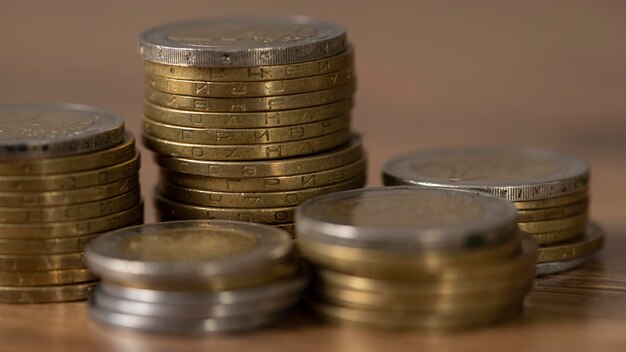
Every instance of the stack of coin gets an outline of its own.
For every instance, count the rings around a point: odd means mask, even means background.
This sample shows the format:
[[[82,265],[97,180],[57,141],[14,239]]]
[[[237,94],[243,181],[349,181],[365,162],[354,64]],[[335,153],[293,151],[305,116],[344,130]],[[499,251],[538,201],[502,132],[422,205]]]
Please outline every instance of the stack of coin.
[[[301,299],[309,280],[308,271],[294,258],[291,237],[287,232],[272,226],[232,221],[195,220],[145,225],[114,231],[91,242],[87,249],[87,264],[102,280],[89,305],[89,311],[93,318],[104,323],[133,329],[183,333],[227,331],[249,329],[274,323],[286,316]]]
[[[496,148],[478,147],[474,148],[456,148],[416,152],[393,160],[384,165],[383,176],[385,185],[413,185],[484,191],[504,198],[512,202],[518,210],[518,224],[520,229],[533,235],[539,243],[537,275],[545,275],[567,270],[583,265],[603,246],[604,234],[597,224],[588,223],[589,189],[589,165],[582,160],[550,151],[518,148]]]
[[[294,208],[304,200],[321,194],[362,187],[365,181],[365,160],[359,139],[350,133],[350,113],[355,86],[353,71],[353,51],[347,43],[345,29],[338,25],[310,18],[297,16],[278,18],[239,18],[199,20],[175,23],[152,28],[139,36],[139,51],[145,61],[147,97],[144,113],[144,144],[157,154],[157,161],[162,170],[155,204],[163,220],[190,219],[218,219],[252,221],[292,228]]]
[[[533,238],[518,231],[516,224],[516,210],[510,203],[500,198],[478,192],[412,187],[385,187],[346,191],[323,196],[307,201],[299,207],[296,216],[296,224],[299,248],[306,258],[318,266],[314,294],[310,300],[311,308],[329,320],[385,328],[421,327],[426,328],[444,328],[467,327],[494,322],[513,316],[521,311],[525,294],[529,292],[533,282],[537,244]]]
[[[86,298],[96,278],[87,271],[83,258],[85,245],[100,233],[141,222],[143,214],[138,181],[139,155],[135,150],[135,142],[132,135],[125,133],[123,119],[115,114],[87,106],[67,104],[44,105],[4,105],[0,107],[0,303],[28,303],[78,300]]]

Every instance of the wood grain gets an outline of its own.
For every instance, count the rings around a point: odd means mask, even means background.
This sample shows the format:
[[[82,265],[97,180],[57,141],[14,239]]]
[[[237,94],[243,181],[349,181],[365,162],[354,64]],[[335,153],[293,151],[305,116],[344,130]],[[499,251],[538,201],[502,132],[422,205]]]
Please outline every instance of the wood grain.
[[[622,45],[626,34],[626,5],[619,1],[440,1],[391,2],[343,1],[296,2],[287,0],[210,2],[196,0],[184,1],[83,2],[78,0],[40,3],[4,1],[0,13],[0,103],[53,101],[76,102],[104,107],[123,115],[130,130],[139,135],[143,92],[142,65],[135,51],[135,35],[149,26],[178,19],[202,16],[237,14],[307,14],[341,22],[349,29],[349,36],[356,49],[358,88],[353,127],[363,135],[369,156],[369,186],[380,185],[379,170],[385,160],[411,150],[446,145],[501,144],[551,148],[583,157],[592,165],[592,216],[608,230],[607,246],[598,258],[581,270],[538,280],[521,317],[497,326],[443,333],[423,331],[386,332],[327,325],[302,314],[276,327],[248,334],[186,338],[136,333],[103,327],[88,320],[84,303],[37,305],[0,305],[0,350],[9,351],[356,351],[440,350],[445,351],[602,351],[626,349],[626,205],[626,46]],[[149,206],[157,171],[149,152],[143,148],[142,192]],[[147,221],[154,221],[154,208],[147,207]]]

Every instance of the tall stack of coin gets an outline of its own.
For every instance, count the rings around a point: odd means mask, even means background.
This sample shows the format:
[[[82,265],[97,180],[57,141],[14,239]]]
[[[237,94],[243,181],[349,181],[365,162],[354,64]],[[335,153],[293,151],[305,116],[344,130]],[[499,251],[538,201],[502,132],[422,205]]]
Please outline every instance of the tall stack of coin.
[[[0,303],[25,303],[67,301],[86,298],[96,278],[87,271],[83,258],[85,245],[100,233],[142,221],[143,211],[139,190],[139,155],[135,150],[135,142],[132,135],[125,133],[123,119],[117,115],[92,107],[68,104],[36,105],[0,105]]]
[[[104,323],[133,329],[183,333],[228,331],[255,328],[276,322],[287,315],[300,300],[309,281],[308,270],[294,259],[291,236],[285,231],[271,226],[242,222],[195,220],[137,226],[112,232],[91,242],[87,249],[87,261],[89,268],[103,279],[90,302],[89,311],[93,318]]]
[[[518,224],[520,229],[533,235],[539,243],[537,274],[542,275],[564,271],[582,265],[603,246],[604,233],[597,224],[588,223],[589,189],[589,165],[582,160],[550,151],[531,149],[509,148],[482,148],[457,148],[416,152],[390,161],[384,166],[383,175],[385,185],[415,185],[484,191],[504,198],[514,203],[518,210]]]
[[[198,20],[168,24],[150,29],[139,36],[139,50],[145,62],[147,96],[144,121],[144,144],[157,154],[157,161],[162,169],[155,205],[164,220],[187,219],[218,219],[250,221],[277,225],[292,229],[294,208],[304,200],[321,194],[362,187],[365,181],[365,160],[359,139],[350,135],[350,112],[355,85],[353,70],[353,51],[347,43],[345,29],[338,25],[310,18],[297,16],[277,18],[235,18]]]
[[[318,266],[315,294],[311,299],[311,307],[322,316],[334,321],[385,328],[419,327],[428,328],[443,328],[466,327],[498,321],[519,313],[522,309],[524,297],[530,290],[534,277],[537,244],[533,238],[518,231],[516,224],[516,210],[510,203],[500,198],[478,192],[412,187],[385,187],[346,191],[311,199],[301,205],[296,213],[296,225],[299,248],[306,258]]]

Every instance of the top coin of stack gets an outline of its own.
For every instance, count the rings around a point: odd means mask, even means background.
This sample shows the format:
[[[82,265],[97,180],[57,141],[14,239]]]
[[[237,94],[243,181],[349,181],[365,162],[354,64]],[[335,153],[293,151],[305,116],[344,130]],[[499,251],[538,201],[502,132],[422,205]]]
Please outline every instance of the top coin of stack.
[[[22,303],[64,301],[86,298],[96,278],[87,271],[83,258],[84,246],[98,234],[142,221],[143,209],[140,196],[138,175],[139,159],[133,136],[125,132],[123,119],[117,115],[92,107],[69,104],[34,105],[0,105],[0,217],[0,302]]]
[[[157,160],[162,169],[157,207],[163,219],[210,218],[261,222],[291,228],[295,207],[306,199],[325,193],[360,187],[364,184],[365,162],[359,139],[350,135],[350,112],[355,85],[353,70],[353,51],[347,42],[345,29],[338,25],[310,18],[294,16],[278,18],[235,18],[195,20],[164,25],[147,30],[139,36],[139,51],[145,62],[147,96],[144,121],[144,144],[157,153]]]
[[[538,253],[537,273],[541,275],[566,270],[582,264],[602,247],[604,236],[597,224],[588,223],[589,165],[580,159],[544,150],[529,149],[483,148],[448,149],[418,152],[389,161],[384,167],[383,176],[385,185],[413,185],[477,190],[487,192],[504,198],[514,203],[518,210],[518,225],[520,229],[533,235],[541,246]]]

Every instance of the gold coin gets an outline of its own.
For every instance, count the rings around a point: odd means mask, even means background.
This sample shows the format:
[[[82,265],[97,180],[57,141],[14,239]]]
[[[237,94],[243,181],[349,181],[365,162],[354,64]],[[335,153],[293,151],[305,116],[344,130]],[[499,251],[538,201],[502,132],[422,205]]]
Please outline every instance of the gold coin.
[[[547,245],[567,241],[581,236],[585,233],[586,225],[585,225],[565,230],[557,231],[542,233],[533,233],[532,235],[537,241],[539,245]]]
[[[589,203],[586,199],[582,201],[557,207],[536,209],[518,210],[518,222],[531,222],[553,220],[571,217],[582,213],[587,212]]]
[[[71,173],[89,170],[99,169],[122,163],[131,159],[135,154],[135,138],[131,133],[127,132],[124,142],[111,148],[91,153],[72,156],[54,158],[34,159],[6,160],[0,161],[0,176],[19,175],[45,175]]]
[[[347,142],[350,138],[350,131],[347,129],[320,137],[298,141],[258,145],[237,145],[225,146],[192,144],[173,142],[145,135],[143,137],[144,145],[153,151],[162,154],[180,158],[188,158],[200,160],[215,160],[219,161],[238,160],[254,160],[277,159],[306,155],[327,150]]]
[[[582,201],[588,199],[588,190],[584,188],[584,190],[564,196],[544,199],[540,200],[532,201],[525,201],[513,202],[516,207],[520,210],[529,209],[538,209],[558,207]]]
[[[31,207],[69,205],[108,199],[124,194],[139,187],[139,182],[138,175],[136,175],[111,183],[85,188],[56,191],[30,192],[0,192],[0,207]]]
[[[326,120],[295,126],[260,129],[218,129],[192,128],[176,126],[153,121],[147,118],[143,120],[144,132],[154,137],[166,140],[183,143],[218,145],[237,145],[264,144],[286,142],[308,139],[330,134],[350,127],[350,117],[346,115]]]
[[[65,285],[40,286],[34,287],[12,287],[0,286],[0,303],[41,303],[58,302],[82,300],[87,299],[97,284],[95,281],[89,283],[85,283]]]
[[[210,68],[178,66],[172,66],[145,61],[145,69],[147,73],[172,78],[211,81],[246,81],[261,81],[291,79],[322,75],[331,72],[339,71],[353,65],[353,50],[349,49],[342,53],[328,58],[295,64],[263,66],[253,67],[231,68]]]
[[[40,255],[51,254],[68,253],[82,251],[89,242],[98,235],[88,235],[86,236],[60,238],[40,239],[0,239],[0,254],[19,255]]]
[[[75,268],[73,269],[42,271],[32,271],[14,272],[0,271],[0,285],[9,286],[17,286],[21,287],[34,286],[62,285],[67,284],[95,281],[97,277],[89,272],[86,268]]]
[[[202,97],[221,97],[225,98],[248,97],[277,96],[304,93],[328,89],[350,83],[353,79],[353,74],[352,67],[350,66],[342,70],[322,75],[285,80],[262,81],[250,82],[222,82],[195,80],[187,80],[175,79],[147,73],[145,79],[146,86],[150,87],[156,90],[169,93]]]
[[[40,271],[55,270],[75,268],[83,268],[86,266],[85,261],[84,252],[80,252],[56,254],[36,255],[0,255],[0,271]]]
[[[360,136],[354,135],[349,143],[332,150],[317,154],[283,160],[259,161],[238,161],[234,162],[224,161],[203,161],[162,156],[156,158],[157,162],[162,168],[181,173],[220,178],[255,178],[299,175],[337,168],[355,161],[364,155]]]
[[[256,178],[225,178],[201,176],[181,173],[171,172],[162,168],[161,175],[161,179],[176,185],[200,190],[215,191],[244,192],[273,192],[299,190],[325,186],[340,183],[366,174],[366,158],[360,158],[359,160],[338,168],[300,175]]]
[[[269,224],[278,224],[293,223],[294,217],[295,207],[273,208],[225,208],[205,207],[180,203],[159,196],[155,196],[155,206],[162,216],[169,219],[177,219],[181,220],[188,219],[207,219],[230,220],[253,222]]]
[[[527,232],[531,234],[536,233],[542,233],[560,231],[583,226],[587,223],[588,219],[588,214],[589,213],[585,212],[580,214],[566,218],[564,218],[553,220],[529,222],[519,222],[518,225],[521,230]]]
[[[25,176],[4,176],[0,177],[0,191],[6,191],[10,192],[21,191],[52,191],[83,188],[105,184],[130,177],[138,173],[140,165],[140,158],[138,152],[133,158],[122,163],[99,169],[72,173],[49,175]]]
[[[148,88],[146,94],[147,100],[155,104],[166,107],[191,111],[210,112],[255,112],[296,109],[326,104],[337,101],[351,98],[355,91],[355,84],[348,84],[339,87],[313,92],[282,96],[247,98],[216,98],[194,97],[161,92]]]
[[[187,111],[167,108],[146,102],[144,108],[144,115],[155,121],[178,126],[201,128],[220,128],[239,129],[283,127],[315,122],[349,114],[353,104],[352,100],[341,100],[327,104],[299,109],[265,112],[254,112],[244,113],[240,112],[224,113]]]
[[[0,219],[5,223],[22,223],[45,222],[58,222],[80,220],[101,217],[117,213],[121,211],[129,209],[141,202],[141,196],[139,188],[125,194],[104,200],[93,202],[63,206],[45,207],[20,207],[12,208],[10,207],[0,208]]]
[[[540,263],[571,260],[592,255],[600,250],[604,243],[605,235],[602,229],[595,223],[589,223],[586,230],[584,237],[572,240],[568,242],[554,245],[540,247],[537,253],[537,262]]]
[[[77,221],[45,223],[22,223],[18,224],[0,223],[0,238],[21,240],[32,239],[49,239],[82,236],[104,232],[123,227],[143,220],[143,201],[129,209],[106,216]]]
[[[351,189],[360,188],[365,185],[365,177],[361,176],[350,180],[336,184],[327,186],[294,191],[284,192],[241,193],[208,191],[185,188],[167,183],[160,183],[159,188],[161,194],[165,194],[171,199],[186,203],[209,207],[232,208],[258,208],[281,207],[294,207],[300,204],[307,199],[321,195]]]

